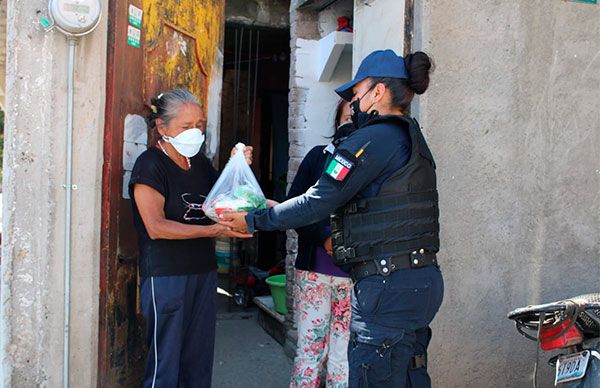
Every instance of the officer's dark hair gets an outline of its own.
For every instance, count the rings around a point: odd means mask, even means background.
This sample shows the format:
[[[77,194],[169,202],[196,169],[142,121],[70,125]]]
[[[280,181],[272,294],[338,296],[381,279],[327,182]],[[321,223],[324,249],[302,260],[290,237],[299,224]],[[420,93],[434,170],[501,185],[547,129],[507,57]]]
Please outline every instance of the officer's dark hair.
[[[391,78],[383,77],[371,77],[371,86],[381,83],[385,85],[389,90],[392,98],[391,105],[404,111],[408,109],[413,99],[415,94],[420,95],[426,91],[429,85],[430,80],[429,75],[433,70],[433,64],[430,57],[425,53],[419,51],[406,56],[404,60],[408,75],[408,79]]]
[[[147,118],[147,123],[151,129],[155,129],[157,119],[162,119],[165,125],[169,124],[170,120],[174,118],[179,108],[187,104],[193,104],[200,105],[198,99],[188,90],[181,88],[176,88],[160,94],[151,99],[151,112]]]

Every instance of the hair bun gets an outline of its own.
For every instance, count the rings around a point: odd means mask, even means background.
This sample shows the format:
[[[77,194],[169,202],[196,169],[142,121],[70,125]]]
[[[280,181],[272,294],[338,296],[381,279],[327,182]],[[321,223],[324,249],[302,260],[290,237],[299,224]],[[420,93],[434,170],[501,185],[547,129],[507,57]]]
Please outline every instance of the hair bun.
[[[423,94],[428,88],[430,80],[429,75],[433,70],[433,65],[431,59],[426,53],[418,51],[414,53],[407,55],[405,59],[405,66],[406,66],[409,78],[407,81],[409,87],[418,95]]]

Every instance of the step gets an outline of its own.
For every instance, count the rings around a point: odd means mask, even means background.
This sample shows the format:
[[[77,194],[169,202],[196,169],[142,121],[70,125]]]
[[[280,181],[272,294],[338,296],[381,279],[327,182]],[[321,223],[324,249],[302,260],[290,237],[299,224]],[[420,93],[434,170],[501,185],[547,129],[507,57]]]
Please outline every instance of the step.
[[[284,346],[286,338],[285,316],[275,311],[273,300],[269,294],[265,296],[259,296],[252,299],[258,308],[258,321],[261,327],[279,343]]]

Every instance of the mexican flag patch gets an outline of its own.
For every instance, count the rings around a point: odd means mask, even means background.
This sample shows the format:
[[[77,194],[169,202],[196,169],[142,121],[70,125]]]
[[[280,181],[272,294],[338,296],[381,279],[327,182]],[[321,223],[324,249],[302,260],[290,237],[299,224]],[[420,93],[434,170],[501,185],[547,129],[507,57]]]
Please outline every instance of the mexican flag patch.
[[[326,169],[326,173],[333,178],[338,181],[343,181],[348,175],[355,165],[340,154],[336,154]]]

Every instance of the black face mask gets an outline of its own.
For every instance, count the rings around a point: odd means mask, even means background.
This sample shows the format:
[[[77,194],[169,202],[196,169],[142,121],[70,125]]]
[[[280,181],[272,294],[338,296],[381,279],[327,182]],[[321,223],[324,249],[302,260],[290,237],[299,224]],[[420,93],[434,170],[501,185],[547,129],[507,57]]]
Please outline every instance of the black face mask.
[[[333,145],[337,148],[340,143],[344,140],[356,129],[354,126],[353,122],[348,121],[342,124],[338,127],[333,137],[333,142],[332,140]]]
[[[360,110],[360,100],[368,93],[372,90],[375,85],[373,85],[361,97],[351,102],[350,106],[352,113],[352,122],[357,130],[363,126],[374,117],[380,114],[375,110],[368,112],[368,111],[372,106],[367,109],[367,113]]]

